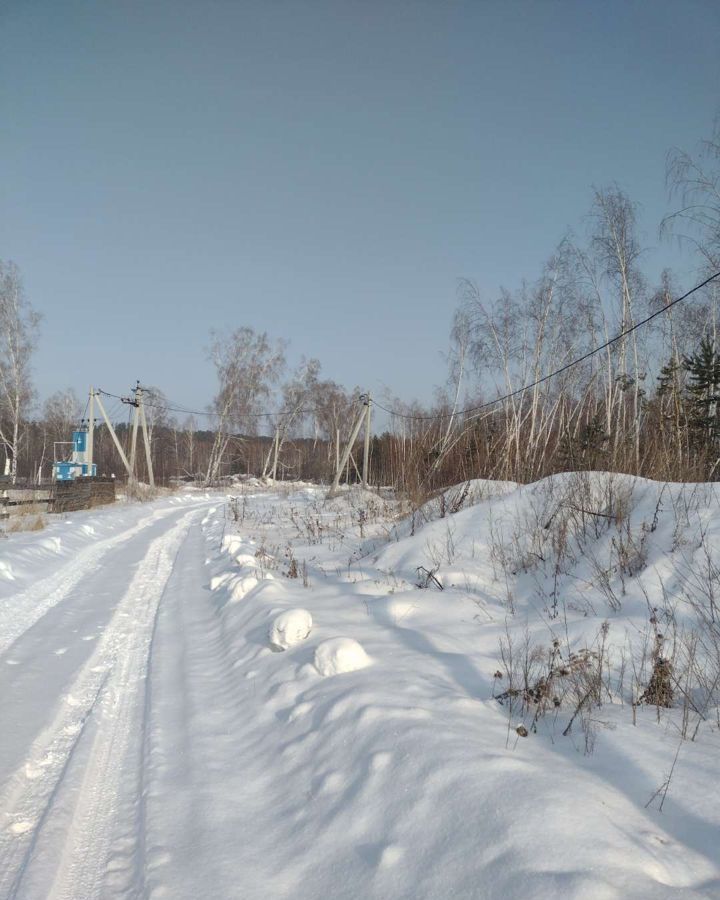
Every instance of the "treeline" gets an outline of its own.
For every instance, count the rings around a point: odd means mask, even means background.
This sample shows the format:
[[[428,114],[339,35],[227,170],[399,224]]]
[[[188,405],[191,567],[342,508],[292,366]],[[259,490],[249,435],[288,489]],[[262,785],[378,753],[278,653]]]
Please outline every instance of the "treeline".
[[[459,481],[478,477],[528,482],[559,471],[599,470],[620,471],[663,480],[704,481],[720,478],[720,356],[709,335],[703,335],[695,352],[672,355],[648,389],[643,386],[635,422],[634,383],[627,380],[614,407],[609,405],[607,391],[550,391],[539,399],[531,393],[483,411],[456,415],[447,402],[430,409],[414,408],[403,414],[413,418],[394,417],[388,428],[372,437],[370,445],[370,482],[421,494]],[[153,422],[151,416],[150,441],[155,478],[162,484],[179,479],[207,482],[236,474],[261,476],[271,474],[275,445],[275,435],[228,434],[222,457],[211,479],[207,478],[217,447],[217,430],[197,430],[192,423]],[[286,428],[279,451],[275,475],[276,479],[331,481],[340,451],[346,442],[354,411],[352,395],[346,397],[345,419],[334,436],[304,436]],[[27,423],[19,472],[37,479],[49,477],[53,458],[62,455],[63,442],[68,440],[78,418],[70,414],[66,418],[54,416]],[[99,472],[125,477],[107,427],[98,424],[95,430],[95,458]],[[359,435],[344,476],[353,483],[361,478],[363,434]],[[131,440],[127,423],[116,424],[117,437],[127,450]],[[138,454],[138,478],[146,480],[144,454]],[[304,427],[317,424],[305,413]],[[68,413],[80,405],[67,403]],[[310,402],[320,402],[319,394],[309,398]]]
[[[536,279],[489,298],[472,280],[461,281],[450,339],[448,380],[431,406],[408,405],[393,397],[380,398],[388,412],[375,411],[369,480],[421,496],[441,486],[476,477],[528,482],[562,470],[603,469],[680,482],[720,478],[720,344],[718,340],[720,278],[682,304],[672,302],[683,292],[668,270],[653,287],[645,277],[634,203],[619,187],[595,190],[584,234],[565,236]],[[360,409],[359,394],[321,376],[320,362],[308,359],[288,372],[284,344],[244,326],[229,334],[213,335],[208,354],[217,374],[218,390],[206,412],[186,413],[156,388],[144,386],[154,470],[160,482],[189,477],[210,485],[233,474],[330,481]],[[52,464],[83,412],[73,391],[58,392],[33,418],[30,362],[37,342],[38,319],[24,296],[16,267],[0,263],[0,438],[11,477],[48,478]],[[669,154],[668,177],[677,211],[660,223],[660,232],[688,243],[696,256],[698,282],[720,271],[720,129],[692,156],[679,150]],[[95,458],[99,471],[124,476],[105,426],[96,428]],[[362,459],[362,433],[348,463],[346,477],[357,481]],[[117,405],[112,421],[124,422],[128,411]],[[119,440],[128,444],[128,425],[118,424]],[[650,324],[633,331],[636,323],[659,312]],[[590,352],[619,334],[620,338],[597,353]]]
[[[158,425],[151,430],[150,440],[153,469],[156,481],[164,486],[176,481],[191,481],[205,484],[207,468],[216,436],[214,431],[188,429],[170,425]],[[20,480],[47,481],[51,476],[54,440],[68,441],[76,423],[67,423],[68,429],[51,433],[45,421],[27,422],[18,469]],[[278,479],[295,480],[299,478],[322,481],[326,479],[330,470],[325,442],[304,438],[295,438],[284,446],[277,472]],[[267,436],[238,436],[230,440],[217,481],[234,474],[261,475],[269,452],[274,448],[274,438]],[[113,475],[123,482],[127,476],[105,424],[97,423],[94,432],[94,459],[99,474]],[[130,428],[125,422],[113,425],[127,456],[130,446]],[[137,456],[137,476],[140,481],[149,481],[142,446]],[[68,456],[72,449],[58,447],[58,457]]]
[[[384,440],[383,477],[401,481],[407,489],[436,487],[475,476],[527,482],[563,470],[603,469],[667,480],[717,480],[720,467],[720,346],[718,339],[720,279],[715,279],[685,303],[673,303],[682,292],[669,271],[663,272],[659,286],[649,286],[641,267],[644,250],[638,235],[635,204],[615,185],[595,192],[584,236],[567,235],[535,281],[487,300],[474,282],[463,281],[453,327],[449,382],[433,409],[405,408],[396,400],[390,436]],[[697,260],[697,282],[720,273],[720,126],[694,157],[680,150],[668,154],[668,179],[679,210],[661,222],[660,232],[689,244]],[[661,313],[642,329],[632,330],[636,323],[656,313]],[[590,353],[617,335],[623,335],[600,352]],[[554,378],[543,380],[547,374],[561,370]]]

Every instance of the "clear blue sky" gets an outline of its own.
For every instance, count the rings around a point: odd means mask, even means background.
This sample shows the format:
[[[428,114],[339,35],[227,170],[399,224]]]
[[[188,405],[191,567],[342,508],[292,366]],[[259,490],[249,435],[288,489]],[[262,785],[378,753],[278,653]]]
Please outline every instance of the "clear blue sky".
[[[642,235],[654,249],[645,259],[651,278],[671,263],[685,285],[693,278],[693,261],[657,238],[656,226],[668,206],[664,183],[665,154],[672,145],[691,149],[709,133],[720,106],[720,4],[713,0],[634,2],[392,2],[293,2],[0,0],[0,257],[20,265],[29,299],[45,318],[34,370],[40,397],[70,385],[82,395],[91,382],[113,392],[126,391],[137,377],[190,406],[204,406],[214,391],[214,374],[204,354],[209,330],[248,325],[291,340],[291,355],[320,357],[326,377],[380,391],[384,384],[405,399],[427,400],[444,375],[443,359],[459,276],[474,277],[487,297],[535,275],[567,228],[581,226],[593,189],[615,180],[642,206]]]

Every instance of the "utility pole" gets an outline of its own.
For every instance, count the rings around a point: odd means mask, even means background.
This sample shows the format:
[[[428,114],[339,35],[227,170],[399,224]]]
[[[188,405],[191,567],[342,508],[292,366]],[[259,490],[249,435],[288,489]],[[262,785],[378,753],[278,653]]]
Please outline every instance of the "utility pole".
[[[88,429],[86,449],[87,456],[88,474],[92,477],[93,469],[94,441],[94,404],[95,394],[93,386],[90,387],[88,406]]]
[[[132,396],[120,398],[122,403],[134,407],[133,427],[131,440],[130,459],[128,460],[106,411],[101,399],[101,391],[97,391],[91,386],[89,394],[89,411],[87,445],[86,443],[88,472],[92,474],[94,442],[94,418],[95,412],[94,405],[96,401],[104,420],[122,462],[128,474],[128,482],[132,483],[137,481],[136,468],[136,457],[137,435],[138,426],[142,426],[149,483],[151,487],[155,486],[151,455],[151,451],[143,398],[143,391],[138,380]]]
[[[152,464],[150,442],[149,440],[145,408],[142,401],[142,390],[140,390],[139,404],[139,408],[141,415],[144,439],[146,460],[150,486],[154,488],[155,484]]]
[[[270,444],[263,468],[262,477],[270,477],[275,481],[277,471],[280,436],[279,438],[280,425],[276,425],[274,437]],[[271,469],[271,458],[273,462]]]
[[[130,461],[127,465],[131,480],[137,481],[136,468],[136,453],[138,424],[142,429],[149,484],[153,489],[155,485],[147,423],[143,399],[143,390],[138,380],[133,391],[133,397],[127,397],[121,398],[121,402],[134,407],[133,426],[131,441]]]
[[[139,417],[139,396],[141,393],[139,382],[137,382],[134,392],[135,401],[134,406],[133,421],[131,439],[130,458],[129,460],[132,471],[136,472],[136,456],[137,436]]]
[[[128,473],[129,481],[132,482],[135,478],[134,473],[130,466],[126,456],[118,439],[113,426],[107,414],[99,394],[96,394],[97,403],[119,455]]]
[[[370,438],[371,434],[371,396],[368,392],[364,401],[366,409],[365,421],[364,450],[362,482],[363,489],[368,487],[369,463]]]
[[[369,413],[371,400],[369,394],[363,394],[358,398],[363,405],[356,419],[347,444],[335,473],[333,483],[327,496],[329,498],[334,496],[338,489],[342,472],[351,457],[352,447],[364,423],[366,428],[365,439],[365,465],[363,473],[363,485],[367,487],[367,475],[369,456],[369,438],[370,426]]]
[[[272,472],[272,478],[274,482],[276,480],[277,472],[279,449],[279,426],[275,430],[274,447],[274,452]]]

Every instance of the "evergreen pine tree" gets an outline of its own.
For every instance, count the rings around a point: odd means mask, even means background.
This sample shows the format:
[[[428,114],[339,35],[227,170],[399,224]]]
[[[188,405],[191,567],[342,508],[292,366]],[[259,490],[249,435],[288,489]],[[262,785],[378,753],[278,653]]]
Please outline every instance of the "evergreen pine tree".
[[[658,379],[658,385],[657,394],[661,397],[673,397],[679,392],[680,380],[680,373],[683,367],[675,360],[671,360],[662,367]]]
[[[702,339],[699,349],[694,354],[684,357],[683,366],[690,376],[687,388],[690,410],[690,423],[698,436],[702,435],[708,442],[717,442],[720,435],[719,401],[720,397],[720,356],[717,352],[714,342],[708,335]]]

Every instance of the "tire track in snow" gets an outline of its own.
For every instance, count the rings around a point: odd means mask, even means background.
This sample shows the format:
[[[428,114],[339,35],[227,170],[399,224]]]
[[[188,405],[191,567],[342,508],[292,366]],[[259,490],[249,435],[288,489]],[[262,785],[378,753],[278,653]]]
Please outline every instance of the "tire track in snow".
[[[0,794],[0,897],[9,898],[20,896],[18,892],[42,838],[43,826],[51,815],[74,757],[92,720],[95,731],[89,753],[62,848],[42,847],[44,867],[48,868],[48,855],[58,850],[54,883],[45,896],[74,898],[100,896],[111,839],[117,798],[122,778],[122,766],[133,740],[132,725],[136,715],[141,714],[148,654],[157,611],[179,549],[190,526],[195,510],[185,514],[171,529],[150,544],[96,650],[79,673],[51,726],[35,740],[24,766],[11,777]]]
[[[216,837],[228,815],[228,800],[242,776],[231,766],[237,752],[238,735],[243,733],[242,697],[246,686],[240,685],[216,600],[208,590],[208,574],[202,562],[207,556],[206,537],[200,529],[194,529],[183,549],[183,554],[173,578],[183,583],[183,591],[173,591],[159,613],[156,638],[158,652],[152,663],[152,680],[145,714],[143,783],[140,830],[144,847],[138,856],[145,868],[138,872],[138,894],[145,896],[165,895],[174,898],[231,896],[236,889]],[[181,852],[185,845],[194,848],[191,857]]]
[[[20,636],[37,622],[51,609],[64,600],[86,575],[89,571],[98,569],[102,560],[107,554],[162,518],[176,513],[176,509],[156,511],[122,533],[96,542],[79,552],[56,572],[33,585],[18,595],[7,597],[0,607],[0,656],[5,653]]]

